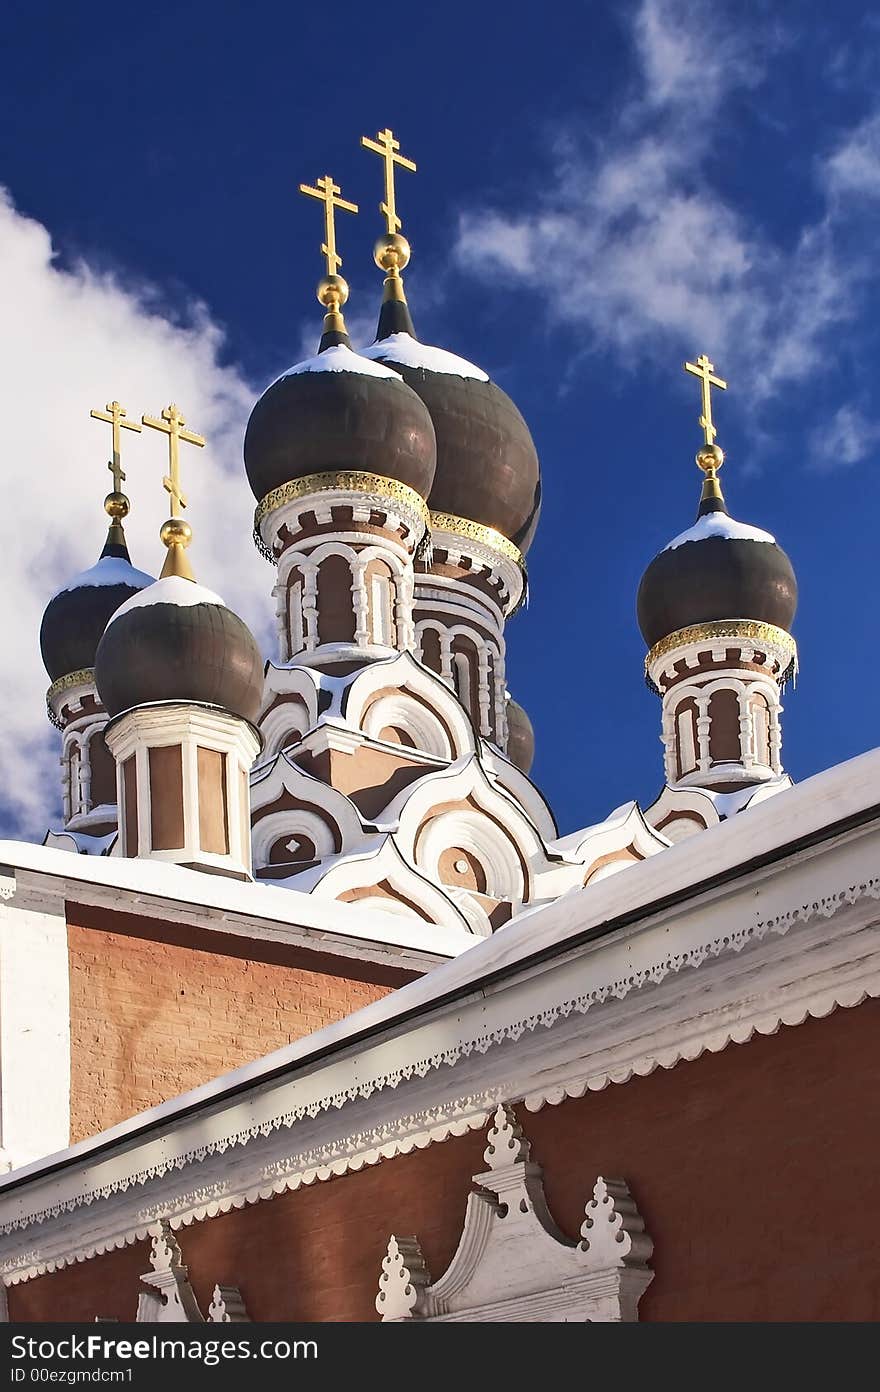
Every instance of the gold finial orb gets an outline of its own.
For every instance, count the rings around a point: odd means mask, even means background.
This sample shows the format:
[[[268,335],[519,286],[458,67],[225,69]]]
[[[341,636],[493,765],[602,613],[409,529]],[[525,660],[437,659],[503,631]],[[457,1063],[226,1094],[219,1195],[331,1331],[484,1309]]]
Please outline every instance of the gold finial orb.
[[[185,548],[189,545],[192,539],[192,528],[183,518],[169,518],[162,526],[160,530],[160,536],[163,543],[167,548],[178,546]]]
[[[695,457],[697,466],[705,473],[716,472],[723,465],[725,456],[723,450],[716,444],[704,444]]]
[[[349,286],[345,279],[337,274],[328,274],[321,278],[318,284],[316,293],[319,303],[330,311],[338,310],[346,303],[349,297]]]
[[[130,513],[130,503],[128,498],[124,493],[114,490],[105,497],[104,504],[105,512],[115,521],[122,521]]]
[[[374,249],[374,260],[378,267],[388,273],[401,272],[408,264],[411,257],[411,248],[407,239],[398,233],[386,233],[376,241]]]

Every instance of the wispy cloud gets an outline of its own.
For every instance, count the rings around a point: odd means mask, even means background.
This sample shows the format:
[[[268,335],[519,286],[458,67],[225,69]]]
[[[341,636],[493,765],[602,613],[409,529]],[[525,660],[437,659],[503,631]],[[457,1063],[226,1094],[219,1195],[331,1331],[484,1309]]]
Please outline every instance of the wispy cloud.
[[[272,574],[248,542],[253,505],[241,465],[241,439],[255,391],[235,369],[221,365],[222,334],[202,306],[191,306],[187,324],[171,323],[158,310],[159,297],[147,288],[133,290],[82,263],[71,270],[59,269],[46,228],[18,213],[0,189],[0,292],[5,328],[0,340],[0,379],[3,383],[6,506],[0,513],[0,549],[4,558],[3,647],[0,687],[5,732],[0,753],[0,830],[39,838],[59,803],[58,736],[45,719],[44,694],[48,682],[39,656],[38,635],[43,607],[55,590],[98,557],[107,527],[101,503],[111,483],[106,466],[109,442],[87,411],[116,397],[134,414],[157,412],[172,399],[179,403],[192,427],[208,436],[208,447],[185,460],[185,484],[195,536],[191,554],[196,574],[242,614],[267,646]],[[127,488],[134,507],[127,528],[133,563],[155,574],[163,559],[157,531],[167,511],[162,486],[164,458],[159,440],[149,432],[126,439]]]
[[[828,473],[859,464],[872,457],[876,457],[880,449],[880,423],[873,419],[860,407],[852,403],[845,403],[836,410],[830,420],[815,428],[811,435],[809,445],[809,457],[812,468],[818,472]]]
[[[774,58],[786,43],[779,31],[734,22],[700,0],[643,0],[632,17],[630,34],[635,67],[632,88],[612,132],[601,142],[572,127],[556,145],[554,178],[541,180],[543,188],[559,188],[524,214],[501,207],[473,209],[462,216],[456,252],[465,271],[488,260],[514,283],[542,294],[552,322],[576,330],[584,352],[612,350],[632,365],[650,353],[710,352],[758,404],[786,382],[806,379],[820,364],[829,335],[857,311],[859,286],[871,270],[866,256],[839,249],[837,231],[843,202],[880,184],[880,120],[867,122],[816,171],[816,192],[826,191],[826,206],[785,237],[770,232],[720,188],[717,179],[723,124],[732,96],[771,78]],[[565,268],[565,275],[547,274],[552,266]]]
[[[825,184],[832,198],[839,200],[853,197],[875,199],[880,198],[880,113],[870,116],[848,133],[824,163],[822,168]]]

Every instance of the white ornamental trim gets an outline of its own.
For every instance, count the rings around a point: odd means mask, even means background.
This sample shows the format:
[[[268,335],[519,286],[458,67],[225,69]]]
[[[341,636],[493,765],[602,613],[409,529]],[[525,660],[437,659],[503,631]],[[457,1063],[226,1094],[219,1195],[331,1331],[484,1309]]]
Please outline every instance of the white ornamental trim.
[[[851,1008],[880,995],[880,967],[867,975],[862,969],[857,980],[836,981],[792,1002],[779,1002],[745,1019],[740,1012],[729,1022],[660,1049],[654,1047],[621,1068],[613,1065],[547,1085],[539,1091],[525,1090],[509,1079],[450,1103],[425,1109],[376,1128],[352,1134],[264,1166],[261,1182],[231,1194],[223,1179],[176,1196],[159,1214],[154,1203],[143,1215],[143,1223],[102,1242],[75,1244],[63,1256],[42,1262],[34,1250],[7,1258],[0,1267],[7,1286],[141,1240],[154,1231],[158,1217],[167,1218],[175,1228],[377,1163],[482,1126],[499,1102],[523,1096],[530,1111],[640,1076],[737,1044],[813,1018],[824,1018],[836,1008]],[[2,1225],[0,1232],[10,1234],[145,1184],[291,1126],[305,1117],[313,1118],[417,1076],[423,1078],[443,1064],[451,1066],[474,1053],[485,1054],[490,1048],[575,1014],[585,1014],[593,1005],[625,998],[630,992],[727,953],[739,954],[748,944],[818,918],[827,919],[863,898],[880,899],[880,877],[873,877],[661,959],[654,964],[541,1011],[350,1088],[272,1117],[263,1123],[206,1143],[166,1161]]]

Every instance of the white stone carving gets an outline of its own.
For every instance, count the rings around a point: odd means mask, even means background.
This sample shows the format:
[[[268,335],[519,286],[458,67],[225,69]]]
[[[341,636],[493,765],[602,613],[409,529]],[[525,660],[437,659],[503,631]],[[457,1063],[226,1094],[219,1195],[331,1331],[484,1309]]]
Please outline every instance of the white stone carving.
[[[222,1286],[216,1284],[214,1290],[208,1313],[208,1322],[224,1323],[241,1322],[250,1322],[238,1288],[231,1286]]]
[[[647,1263],[654,1247],[624,1181],[598,1179],[587,1207],[579,1243],[570,1242],[556,1226],[545,1203],[541,1168],[529,1159],[530,1147],[510,1107],[502,1104],[496,1110],[484,1157],[490,1170],[474,1176],[475,1190],[469,1195],[461,1240],[446,1273],[432,1283],[416,1238],[391,1238],[382,1266],[376,1307],[384,1322],[410,1320],[441,1322],[631,1322],[637,1320],[638,1302],[653,1277]]]
[[[417,1240],[405,1238],[398,1239],[391,1235],[386,1256],[383,1260],[376,1307],[384,1322],[410,1319],[431,1280]]]
[[[140,1277],[141,1283],[150,1289],[139,1294],[136,1322],[179,1322],[206,1323],[188,1279],[188,1267],[183,1263],[181,1250],[168,1221],[162,1220],[153,1236],[150,1257],[151,1271]],[[225,1323],[250,1321],[238,1287],[217,1285],[214,1289],[207,1322]]]
[[[140,1277],[141,1282],[152,1289],[139,1294],[136,1322],[204,1322],[188,1278],[187,1267],[183,1264],[181,1251],[168,1223],[163,1221],[153,1238],[150,1257],[152,1270]]]

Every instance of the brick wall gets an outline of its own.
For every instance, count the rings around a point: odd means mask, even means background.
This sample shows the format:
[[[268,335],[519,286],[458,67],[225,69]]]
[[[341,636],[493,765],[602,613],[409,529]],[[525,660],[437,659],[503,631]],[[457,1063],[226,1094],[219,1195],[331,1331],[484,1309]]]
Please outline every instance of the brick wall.
[[[876,1258],[876,1233],[880,1219],[880,1110],[874,1104],[880,1002],[872,1002],[752,1042],[531,1114],[521,1112],[535,1158],[544,1166],[549,1207],[564,1230],[576,1238],[595,1174],[626,1177],[655,1242],[654,1279],[640,1305],[645,1320],[877,1320],[880,1316],[880,1271]],[[180,1230],[178,1235],[202,1309],[206,1312],[214,1282],[239,1284],[251,1316],[258,1320],[364,1320],[376,1318],[373,1303],[388,1234],[418,1234],[432,1275],[442,1274],[459,1239],[470,1175],[482,1169],[483,1135],[469,1134],[352,1174],[277,1197]],[[96,1314],[133,1318],[137,1296],[135,1275],[149,1266],[143,1244],[38,1279],[9,1291],[12,1320],[91,1319]]]
[[[411,978],[413,974],[233,936],[70,904],[67,910],[71,1005],[71,1139],[79,1140],[265,1054],[349,1014]]]

